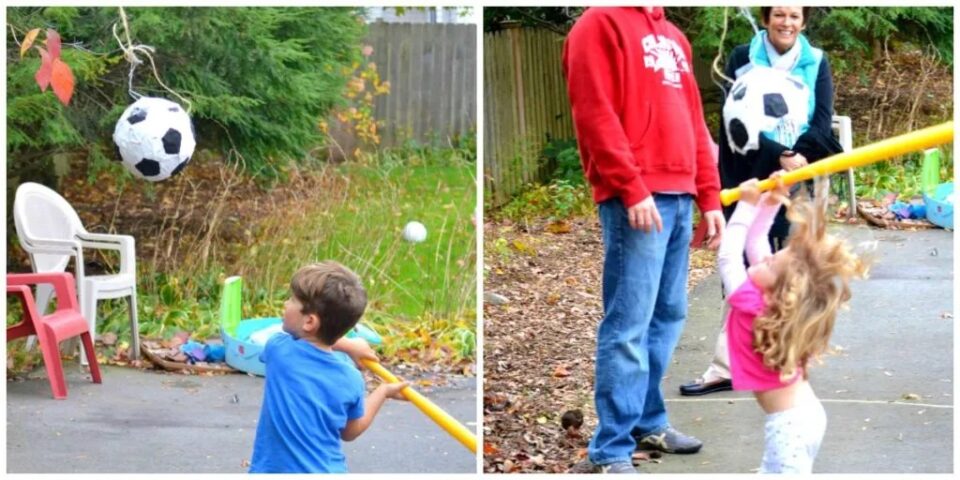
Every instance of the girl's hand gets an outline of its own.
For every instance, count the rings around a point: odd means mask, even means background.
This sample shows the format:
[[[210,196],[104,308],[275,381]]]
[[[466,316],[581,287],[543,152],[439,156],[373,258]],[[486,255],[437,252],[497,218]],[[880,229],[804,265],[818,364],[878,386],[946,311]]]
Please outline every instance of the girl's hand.
[[[782,175],[787,172],[780,170],[771,174],[770,178],[776,181],[776,187],[763,195],[763,202],[767,205],[777,205],[787,203],[789,200],[789,188],[783,183]]]
[[[409,401],[400,392],[405,388],[409,386],[407,382],[403,381],[397,383],[385,383],[381,384],[378,388],[383,390],[386,397],[391,399],[405,401]]]
[[[741,196],[740,201],[745,202],[751,205],[756,205],[759,199],[761,194],[758,188],[758,179],[750,179],[740,184],[739,189],[740,187]]]

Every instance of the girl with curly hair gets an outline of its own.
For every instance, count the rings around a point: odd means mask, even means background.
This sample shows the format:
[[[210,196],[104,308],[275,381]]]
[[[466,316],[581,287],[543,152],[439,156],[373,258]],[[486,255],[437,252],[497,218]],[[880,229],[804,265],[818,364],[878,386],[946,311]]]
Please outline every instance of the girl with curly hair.
[[[727,321],[727,333],[734,390],[751,390],[766,415],[765,442],[761,473],[810,473],[826,427],[826,414],[808,381],[807,366],[827,349],[837,312],[851,297],[849,281],[866,274],[866,262],[856,256],[842,240],[827,234],[825,212],[826,192],[818,191],[813,201],[803,198],[791,202],[777,172],[777,190],[760,195],[755,178],[740,184],[742,196],[727,226],[718,255],[718,264],[730,309]],[[767,236],[781,203],[788,205],[788,217],[792,224],[787,247],[772,255]],[[744,252],[750,266],[743,265]]]

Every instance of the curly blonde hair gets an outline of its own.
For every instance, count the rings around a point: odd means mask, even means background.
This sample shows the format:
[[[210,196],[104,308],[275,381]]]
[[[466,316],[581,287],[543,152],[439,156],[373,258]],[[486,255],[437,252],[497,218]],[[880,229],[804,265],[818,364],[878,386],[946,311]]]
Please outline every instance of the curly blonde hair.
[[[792,224],[785,255],[773,286],[766,292],[767,308],[755,321],[753,330],[755,350],[762,354],[765,367],[780,371],[782,379],[787,380],[794,377],[798,368],[802,368],[806,379],[806,367],[811,359],[818,359],[826,351],[833,328],[837,311],[851,298],[849,283],[851,279],[866,277],[868,262],[851,251],[844,241],[826,233],[826,210],[827,190],[818,185],[814,201],[804,194],[793,202],[785,201],[788,206],[787,216]]]

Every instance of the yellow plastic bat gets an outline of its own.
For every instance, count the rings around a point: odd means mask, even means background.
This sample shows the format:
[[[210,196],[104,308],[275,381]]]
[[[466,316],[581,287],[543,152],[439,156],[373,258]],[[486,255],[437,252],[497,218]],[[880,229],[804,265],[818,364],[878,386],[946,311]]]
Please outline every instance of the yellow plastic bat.
[[[781,175],[784,184],[792,184],[819,176],[833,173],[865,165],[907,153],[923,150],[953,141],[954,133],[953,120],[945,123],[894,137],[838,154]],[[720,197],[723,205],[729,205],[738,200],[741,193],[739,188],[721,190]],[[773,189],[777,185],[773,179],[767,179],[759,182],[758,187],[761,192]]]

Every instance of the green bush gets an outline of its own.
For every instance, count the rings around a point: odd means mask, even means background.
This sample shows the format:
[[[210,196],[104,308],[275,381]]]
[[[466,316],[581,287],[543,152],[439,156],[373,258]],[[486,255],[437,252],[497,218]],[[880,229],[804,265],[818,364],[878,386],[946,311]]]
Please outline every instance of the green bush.
[[[565,180],[556,180],[546,185],[532,185],[514,198],[499,211],[499,216],[520,222],[528,223],[537,218],[545,218],[550,221],[560,220],[587,214],[592,211],[593,203],[590,188],[583,184],[575,185]]]
[[[323,142],[317,123],[342,99],[347,80],[361,58],[360,42],[366,31],[358,8],[127,8],[132,43],[153,46],[157,71],[164,83],[191,101],[199,148],[218,150],[233,160],[242,160],[250,172],[275,177],[280,164],[305,157],[305,152]],[[113,156],[112,129],[124,108],[132,101],[127,91],[128,66],[110,28],[120,20],[118,8],[22,7],[7,9],[7,53],[8,76],[7,103],[8,169],[15,173],[27,163],[46,160],[53,151],[82,151],[104,160]],[[70,106],[63,108],[50,92],[42,93],[32,79],[40,61],[34,51],[21,61],[16,43],[32,28],[54,28],[64,41],[63,58],[73,70],[78,83]],[[146,56],[138,54],[146,62],[137,68],[132,87],[141,94],[176,99],[163,89],[154,78]]]
[[[562,180],[572,185],[581,186],[585,184],[585,179],[582,168],[577,144],[575,139],[550,140],[544,147],[542,155],[549,166],[554,168],[550,178],[553,180]]]

